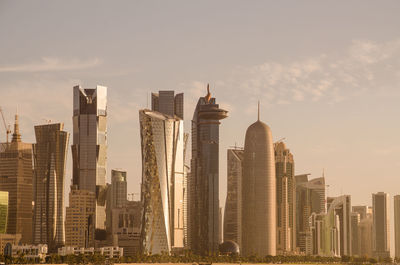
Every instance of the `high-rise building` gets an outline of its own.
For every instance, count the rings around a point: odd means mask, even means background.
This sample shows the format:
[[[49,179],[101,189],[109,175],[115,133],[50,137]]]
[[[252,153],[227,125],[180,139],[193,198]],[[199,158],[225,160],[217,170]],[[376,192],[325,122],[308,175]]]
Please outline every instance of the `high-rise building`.
[[[9,195],[7,191],[0,191],[0,234],[5,234],[7,231],[7,221],[8,213],[9,199]]]
[[[271,131],[268,125],[260,121],[258,116],[258,120],[247,128],[245,139],[243,167],[242,188],[242,254],[246,256],[251,255],[265,256],[268,255],[276,255],[276,190],[275,161],[274,150]]]
[[[85,190],[81,190],[77,189],[77,186],[71,186],[71,190],[69,196],[69,205],[66,209],[65,234],[65,245],[68,246],[83,247],[87,248],[90,247],[94,247],[95,233],[94,221],[96,204],[96,196],[93,192]]]
[[[396,258],[400,258],[400,195],[396,195],[395,197],[394,195],[394,221],[395,239],[395,256]]]
[[[358,254],[353,247],[353,255],[372,257],[372,224],[373,226],[372,217],[372,207],[359,205],[357,206],[352,206],[352,210],[353,214],[358,214],[359,218],[357,236],[357,240],[358,242],[356,251],[358,250]],[[353,245],[355,244],[354,237],[352,237]],[[354,231],[352,227],[352,236],[354,235]],[[353,225],[353,220],[352,223]]]
[[[235,242],[241,247],[242,216],[242,171],[242,164],[244,152],[242,148],[236,148],[232,149],[227,149],[227,194],[225,206],[224,218],[223,237],[225,241],[229,240]]]
[[[32,197],[33,188],[32,184],[33,178],[32,155],[32,144],[22,142],[19,128],[18,115],[15,116],[14,132],[10,143],[2,143],[0,146],[0,191],[7,191],[9,195],[9,202],[7,226],[7,234],[21,234],[21,243],[30,244],[32,241]]]
[[[296,240],[297,246],[302,253],[307,253],[306,247],[307,239],[311,236],[309,228],[309,219],[312,213],[319,214],[323,214],[326,212],[325,208],[325,179],[324,177],[308,180],[308,174],[304,174],[295,176],[296,190]]]
[[[67,155],[68,149],[69,133],[63,131],[63,124],[59,123],[35,126],[36,144],[33,145],[34,161],[34,205],[33,228],[33,244],[47,244],[50,252],[56,252],[59,247],[63,246],[65,242],[64,225],[64,189]]]
[[[151,253],[171,252],[171,250],[183,249],[184,245],[184,215],[185,211],[184,206],[185,182],[184,165],[184,146],[183,115],[183,95],[174,97],[174,91],[160,91],[157,97],[153,93],[152,100],[152,111],[148,110],[140,110],[139,114],[141,134],[142,160],[142,193],[143,215],[142,236],[144,252]],[[182,102],[176,103],[177,100]]]
[[[192,148],[191,171],[190,178],[188,182],[189,194],[189,233],[191,248],[195,253],[200,254],[215,253],[218,251],[219,219],[219,130],[220,120],[227,118],[227,111],[220,109],[218,104],[216,104],[216,99],[212,97],[207,86],[207,96],[199,98],[192,120]]]
[[[351,195],[342,195],[337,197],[327,197],[327,208],[332,210],[335,216],[339,217],[340,227],[340,256],[352,256],[352,251],[351,246],[352,242],[351,237],[352,233],[351,228]]]
[[[350,216],[351,202],[349,194],[336,197],[328,197],[327,200],[327,212],[318,214],[312,213],[310,217],[310,240],[308,240],[306,249],[311,249],[310,254],[322,256],[351,256],[351,221]],[[312,246],[308,246],[309,243]]]
[[[352,212],[351,215],[351,241],[352,255],[355,256],[360,256],[359,237],[359,229],[358,229],[360,221],[360,214],[355,212]]]
[[[125,206],[127,202],[127,172],[123,170],[116,169],[112,169],[114,170],[111,170],[111,207],[114,208],[120,208]]]
[[[296,247],[296,188],[294,170],[294,161],[292,153],[290,151],[282,141],[281,141],[274,144],[275,154],[276,182],[276,186],[277,218],[277,251],[282,254],[295,252]]]
[[[99,85],[95,88],[85,89],[79,86],[75,86],[73,92],[73,143],[72,147],[73,167],[73,185],[76,185],[79,190],[86,190],[96,194],[96,203],[94,221],[95,229],[96,233],[95,238],[98,240],[105,240],[105,229],[106,213],[105,215],[106,183],[107,145],[107,88]]]
[[[373,226],[372,247],[373,255],[378,258],[388,257],[390,254],[390,228],[389,215],[390,211],[389,202],[389,194],[383,192],[379,192],[372,195],[373,203]]]
[[[372,248],[374,257],[379,258],[384,258],[390,256],[390,219],[389,194],[383,192],[380,192],[372,194],[373,208],[373,246]]]

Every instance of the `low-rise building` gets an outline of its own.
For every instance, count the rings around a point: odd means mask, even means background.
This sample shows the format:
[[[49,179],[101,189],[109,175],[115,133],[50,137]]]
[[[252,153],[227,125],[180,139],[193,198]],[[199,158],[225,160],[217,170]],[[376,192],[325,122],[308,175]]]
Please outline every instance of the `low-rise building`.
[[[46,257],[48,252],[48,248],[47,244],[41,244],[37,245],[12,245],[11,248],[12,257],[17,257],[21,255],[28,259],[39,259],[40,261],[44,261]]]
[[[96,249],[92,247],[90,248],[77,247],[65,246],[63,247],[58,249],[58,255],[62,256],[73,255],[88,255],[99,254],[103,256],[108,259],[113,258],[119,258],[123,256],[123,248],[110,246],[98,248]]]
[[[1,253],[2,253],[4,249],[7,244],[16,245],[18,245],[20,242],[22,236],[20,235],[22,234],[0,234],[0,247]]]

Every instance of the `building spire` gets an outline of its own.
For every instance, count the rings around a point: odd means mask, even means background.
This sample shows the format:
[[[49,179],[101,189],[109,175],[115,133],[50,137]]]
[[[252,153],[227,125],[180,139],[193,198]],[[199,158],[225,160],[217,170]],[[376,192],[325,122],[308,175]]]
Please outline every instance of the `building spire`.
[[[260,101],[258,101],[258,117],[257,121],[260,121]]]
[[[18,114],[15,115],[14,132],[12,136],[12,142],[21,142],[21,135],[19,129],[19,118]]]
[[[205,97],[206,103],[209,103],[211,98],[211,94],[209,90],[209,82],[207,85],[207,95]]]

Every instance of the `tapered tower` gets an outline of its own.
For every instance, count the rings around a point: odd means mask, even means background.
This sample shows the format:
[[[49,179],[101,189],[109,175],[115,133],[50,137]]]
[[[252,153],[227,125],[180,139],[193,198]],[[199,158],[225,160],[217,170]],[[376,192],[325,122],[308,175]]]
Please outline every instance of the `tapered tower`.
[[[260,121],[258,116],[258,120],[247,129],[245,139],[243,168],[242,187],[242,253],[246,256],[254,254],[259,256],[276,255],[276,187],[274,150],[271,131],[268,125]]]

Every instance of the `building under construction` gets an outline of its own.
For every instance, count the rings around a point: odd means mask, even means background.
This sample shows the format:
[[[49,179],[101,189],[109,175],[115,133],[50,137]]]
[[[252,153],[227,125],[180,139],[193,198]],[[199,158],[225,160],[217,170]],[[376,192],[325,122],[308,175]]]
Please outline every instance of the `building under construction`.
[[[0,191],[7,191],[9,195],[9,204],[7,226],[7,234],[21,234],[21,243],[32,243],[32,181],[33,177],[32,158],[32,144],[24,143],[21,140],[21,136],[19,130],[18,115],[16,115],[14,129],[11,142],[1,143],[0,146]]]

